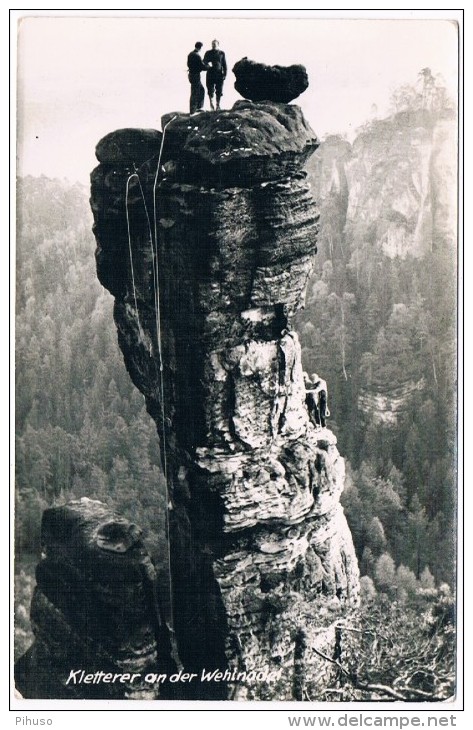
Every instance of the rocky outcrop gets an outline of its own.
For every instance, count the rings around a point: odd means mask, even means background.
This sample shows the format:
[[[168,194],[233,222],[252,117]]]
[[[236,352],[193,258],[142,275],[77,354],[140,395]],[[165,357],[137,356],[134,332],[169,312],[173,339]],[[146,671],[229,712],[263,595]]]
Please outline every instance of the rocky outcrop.
[[[330,135],[324,139],[321,145],[310,159],[306,167],[313,192],[323,208],[335,198],[339,199],[339,207],[337,211],[337,216],[341,227],[345,226],[349,192],[347,176],[347,169],[352,153],[352,146],[348,141],[339,135]]]
[[[313,176],[319,180],[321,198],[325,198],[332,188],[337,189],[337,180],[346,185],[348,190],[345,237],[347,245],[355,258],[361,250],[370,255],[368,243],[389,258],[412,256],[419,258],[432,248],[448,242],[452,245],[455,238],[455,200],[456,122],[453,114],[447,112],[440,118],[435,119],[426,111],[398,113],[387,119],[373,121],[360,132],[352,144],[335,137],[328,138],[328,143],[310,164]]]
[[[422,379],[416,382],[407,382],[400,386],[390,388],[385,392],[375,391],[365,388],[361,388],[358,397],[358,408],[367,423],[387,425],[393,425],[397,423],[400,417],[408,412],[413,396],[418,392],[423,390],[426,382]]]
[[[268,100],[287,104],[296,98],[308,88],[309,82],[305,67],[301,65],[294,65],[286,67],[280,66],[269,66],[265,64],[255,62],[245,57],[236,63],[232,69],[236,78],[234,87],[244,98],[253,101],[261,101]]]
[[[342,280],[345,291],[356,295],[358,314],[363,316],[366,353],[358,348],[360,355],[351,352],[352,378],[359,377],[359,392],[352,398],[362,416],[360,423],[394,424],[413,407],[420,391],[429,384],[417,353],[411,357],[390,338],[393,317],[403,303],[411,307],[412,296],[407,293],[412,286],[407,284],[410,260],[425,261],[425,269],[430,271],[432,292],[443,287],[453,289],[454,272],[450,265],[440,264],[441,259],[454,261],[456,244],[456,122],[454,113],[446,107],[441,112],[418,109],[396,113],[385,119],[372,120],[361,129],[352,144],[340,136],[329,136],[306,164],[310,180],[321,206],[322,222],[319,238],[320,257],[326,266],[319,265],[319,280],[309,286],[318,307],[325,308],[332,292],[337,292]],[[344,390],[346,380],[334,358],[325,367],[325,373],[332,383],[332,393],[339,387]],[[393,350],[388,354],[385,346],[376,343],[377,334],[382,325]],[[385,289],[385,299],[389,304],[381,315],[378,309],[383,298],[378,290],[381,280]],[[413,287],[419,297],[425,296],[425,283]],[[367,356],[372,361],[368,369],[363,361]],[[437,264],[427,260],[432,255],[438,257]],[[399,327],[407,331],[407,321]]]
[[[199,114],[198,118],[173,113],[163,116],[163,126],[172,122],[163,151],[163,160],[171,160],[175,164],[174,177],[181,182],[201,183],[207,186],[231,187],[251,187],[260,182],[277,179],[296,174],[318,145],[316,137],[304,118],[299,107],[266,102],[255,105],[247,101],[240,100],[236,102],[231,110],[217,113],[208,112]]]
[[[315,431],[307,415],[298,336],[291,328],[291,318],[302,305],[316,247],[317,213],[302,165],[319,143],[297,107],[271,103],[237,102],[232,110],[215,114],[168,115],[163,119],[164,145],[135,172],[128,162],[102,163],[91,176],[99,280],[116,295],[114,313],[120,344],[130,376],[146,398],[147,407],[156,422],[169,492],[171,563],[175,630],[181,662],[199,678],[182,689],[189,698],[302,699],[309,685],[312,699],[324,688],[331,665],[314,653],[313,646],[330,654],[334,649],[334,624],[345,606],[357,604],[358,570],[350,534],[339,501],[344,482],[344,464],[330,430]],[[220,680],[202,678],[202,669],[223,672]]]
[[[154,155],[160,146],[162,138],[162,132],[153,129],[147,130],[140,130],[128,128],[118,130],[107,135],[96,145],[96,155],[99,162],[106,164],[124,163],[140,165]]]
[[[42,524],[42,558],[36,569],[36,585],[33,596],[30,617],[36,641],[17,663],[15,670],[16,685],[23,697],[39,699],[151,699],[171,696],[168,687],[145,682],[146,672],[163,672],[169,675],[176,667],[171,656],[170,640],[158,606],[156,571],[142,543],[140,529],[99,502],[85,498],[63,506],[49,509],[44,512]]]

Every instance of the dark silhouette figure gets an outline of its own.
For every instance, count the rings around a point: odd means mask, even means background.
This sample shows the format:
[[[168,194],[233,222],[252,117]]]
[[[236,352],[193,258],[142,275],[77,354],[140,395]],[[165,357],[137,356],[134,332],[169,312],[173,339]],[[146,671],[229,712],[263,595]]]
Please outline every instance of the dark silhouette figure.
[[[208,66],[201,60],[200,51],[203,45],[201,42],[197,42],[193,51],[187,56],[188,78],[191,86],[190,105],[190,114],[200,111],[203,107],[205,96],[205,90],[201,82],[200,77],[201,72],[208,69]]]
[[[326,419],[330,414],[327,407],[327,386],[326,381],[322,379],[314,372],[310,379],[306,372],[304,378],[306,390],[306,396],[305,400],[309,415],[311,421],[316,428],[325,428],[326,424]]]
[[[211,109],[215,110],[213,99],[215,93],[216,101],[216,109],[220,110],[220,102],[223,92],[223,84],[227,74],[227,67],[225,53],[219,49],[219,40],[212,40],[212,49],[207,51],[204,56],[204,63],[210,67],[206,75],[206,84],[210,102]]]

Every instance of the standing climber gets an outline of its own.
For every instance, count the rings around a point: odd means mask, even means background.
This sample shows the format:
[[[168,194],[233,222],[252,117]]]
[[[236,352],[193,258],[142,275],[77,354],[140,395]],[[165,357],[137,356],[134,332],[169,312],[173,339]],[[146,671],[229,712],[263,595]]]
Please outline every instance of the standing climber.
[[[201,82],[200,77],[201,72],[210,68],[201,59],[200,52],[203,45],[201,42],[197,42],[193,51],[187,56],[188,78],[191,85],[190,106],[190,113],[192,114],[202,109],[204,104],[205,94],[205,90]]]
[[[313,388],[313,385],[311,380],[306,372],[303,373],[304,378],[304,382],[306,391],[305,396],[305,401],[309,416],[310,420],[314,426],[318,429],[320,426],[320,418],[318,406],[318,399],[316,394]]]
[[[330,414],[327,407],[328,393],[327,385],[326,381],[322,379],[314,372],[311,376],[315,397],[317,402],[320,424],[324,429],[326,425],[326,419]]]
[[[215,110],[213,99],[215,93],[216,98],[216,109],[220,110],[220,101],[223,91],[223,85],[227,72],[227,67],[225,53],[219,49],[219,40],[213,40],[211,49],[206,52],[204,56],[204,63],[211,66],[207,72],[206,77],[206,84],[210,102],[211,109]]]

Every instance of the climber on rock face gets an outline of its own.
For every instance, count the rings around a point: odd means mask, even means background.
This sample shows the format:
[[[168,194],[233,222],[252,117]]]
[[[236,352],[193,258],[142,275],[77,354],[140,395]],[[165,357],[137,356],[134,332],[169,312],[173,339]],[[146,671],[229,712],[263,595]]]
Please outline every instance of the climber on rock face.
[[[306,391],[306,396],[305,400],[309,415],[310,420],[317,429],[326,427],[326,418],[330,415],[327,406],[327,386],[326,381],[322,379],[315,373],[309,378],[308,374],[304,372],[304,380]]]
[[[305,371],[303,374],[306,392],[305,397],[305,401],[311,423],[318,429],[320,426],[320,418],[318,404],[318,399],[314,390],[312,382],[307,373]]]
[[[209,69],[209,66],[204,63],[200,55],[200,52],[203,45],[201,42],[197,42],[193,51],[189,53],[187,58],[188,78],[191,85],[190,108],[190,113],[192,114],[202,109],[204,104],[205,94],[205,90],[201,82],[200,77],[201,72]]]
[[[320,424],[324,429],[326,425],[326,417],[330,416],[327,406],[328,392],[326,380],[321,379],[315,372],[311,376],[314,392],[318,406]]]
[[[214,93],[216,97],[216,109],[220,110],[220,101],[223,91],[223,85],[227,72],[225,53],[219,49],[219,40],[212,40],[212,49],[207,51],[204,56],[204,64],[211,65],[206,75],[206,84],[210,102],[211,110],[215,109],[213,101]]]

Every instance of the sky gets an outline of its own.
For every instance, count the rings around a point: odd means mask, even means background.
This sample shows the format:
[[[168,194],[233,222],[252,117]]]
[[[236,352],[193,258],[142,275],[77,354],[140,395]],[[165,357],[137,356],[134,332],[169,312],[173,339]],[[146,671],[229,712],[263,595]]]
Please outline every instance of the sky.
[[[111,131],[125,127],[160,128],[160,116],[171,111],[188,111],[189,89],[185,59],[199,39],[208,49],[212,39],[217,38],[226,54],[229,69],[244,56],[264,63],[286,65],[302,63],[308,71],[310,88],[293,103],[299,104],[312,127],[319,137],[340,132],[352,140],[357,128],[374,115],[387,116],[392,91],[402,84],[415,84],[420,70],[428,65],[434,74],[440,73],[453,97],[457,88],[457,29],[455,23],[447,19],[421,19],[410,14],[409,19],[328,19],[314,18],[244,19],[240,18],[91,17],[72,13],[66,17],[23,17],[18,20],[17,109],[17,157],[19,174],[44,175],[88,183],[90,172],[97,163],[94,153],[96,142]],[[223,108],[230,108],[239,97],[233,86],[234,76],[229,70],[222,101]]]

